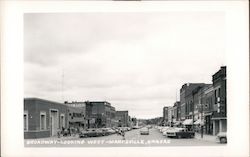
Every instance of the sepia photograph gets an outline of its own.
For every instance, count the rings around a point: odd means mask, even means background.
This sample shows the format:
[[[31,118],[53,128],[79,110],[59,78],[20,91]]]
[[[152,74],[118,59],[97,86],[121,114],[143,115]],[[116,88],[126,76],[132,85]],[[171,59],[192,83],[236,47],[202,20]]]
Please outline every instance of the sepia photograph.
[[[246,30],[247,26],[245,2],[220,2],[216,3],[194,2],[122,2],[46,2],[4,3],[3,36],[6,40],[3,44],[3,49],[1,75],[1,88],[6,91],[2,98],[1,110],[2,114],[1,125],[1,140],[5,145],[0,147],[4,152],[5,156],[50,156],[80,156],[84,153],[90,156],[151,156],[212,156],[240,156],[245,157],[249,152],[249,75]],[[10,151],[12,145],[17,151]]]

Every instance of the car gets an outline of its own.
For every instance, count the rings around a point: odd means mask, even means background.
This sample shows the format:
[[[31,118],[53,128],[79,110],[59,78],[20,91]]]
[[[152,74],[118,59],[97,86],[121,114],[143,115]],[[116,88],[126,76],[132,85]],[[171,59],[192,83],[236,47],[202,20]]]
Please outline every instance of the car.
[[[162,132],[166,130],[170,128],[167,126],[165,126],[160,128],[160,132],[162,133],[164,133]]]
[[[190,131],[185,128],[171,128],[173,129],[169,129],[167,132],[167,137],[183,138],[193,138],[195,136],[195,132],[194,131]]]
[[[165,136],[167,135],[167,131],[170,129],[173,129],[170,127],[165,127],[162,129],[162,133],[164,137]]]
[[[149,129],[151,129],[153,127],[150,125],[145,126]]]
[[[143,135],[149,135],[149,129],[146,127],[142,128],[141,127],[140,134]]]
[[[80,138],[89,137],[96,137],[103,136],[106,134],[100,129],[96,129],[95,128],[91,129],[83,130],[79,135]]]
[[[219,141],[221,143],[227,143],[227,136],[226,132],[220,132],[217,134],[216,141]]]

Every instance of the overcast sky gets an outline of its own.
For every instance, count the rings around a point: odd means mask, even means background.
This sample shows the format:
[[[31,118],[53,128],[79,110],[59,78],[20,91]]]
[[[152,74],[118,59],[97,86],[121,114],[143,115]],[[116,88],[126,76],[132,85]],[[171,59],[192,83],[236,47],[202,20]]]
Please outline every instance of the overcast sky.
[[[141,118],[149,118],[162,116],[162,110],[163,106],[172,106],[176,99],[176,93],[179,100],[179,90],[184,83],[212,83],[212,75],[219,70],[221,65],[226,65],[225,54],[225,49],[224,14],[217,12],[162,12],[157,13],[81,13],[29,14],[24,14],[24,97],[36,97],[61,102],[66,101],[108,101],[118,110],[129,110],[129,115]]]

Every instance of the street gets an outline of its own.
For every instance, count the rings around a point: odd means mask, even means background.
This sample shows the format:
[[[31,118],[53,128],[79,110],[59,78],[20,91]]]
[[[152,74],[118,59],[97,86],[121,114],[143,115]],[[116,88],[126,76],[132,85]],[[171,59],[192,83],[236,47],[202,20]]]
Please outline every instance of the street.
[[[95,137],[84,138],[80,138],[77,136],[57,138],[56,137],[39,139],[31,140],[25,140],[25,146],[30,147],[48,147],[52,146],[67,147],[71,146],[74,147],[125,147],[130,147],[153,146],[215,146],[213,145],[224,146],[214,141],[209,141],[201,139],[193,138],[185,138],[179,139],[166,137],[161,134],[157,129],[153,128],[149,130],[149,135],[140,135],[140,129],[137,129],[129,131],[125,133],[125,141],[121,135],[115,134],[107,136]]]

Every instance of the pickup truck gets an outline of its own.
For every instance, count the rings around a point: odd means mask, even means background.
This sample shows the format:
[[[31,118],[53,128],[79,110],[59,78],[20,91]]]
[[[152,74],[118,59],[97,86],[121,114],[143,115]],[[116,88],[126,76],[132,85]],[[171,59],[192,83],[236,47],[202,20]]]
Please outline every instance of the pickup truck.
[[[166,136],[167,135],[169,137],[184,138],[193,138],[195,136],[195,132],[193,131],[189,131],[185,128],[174,128],[167,130]]]

